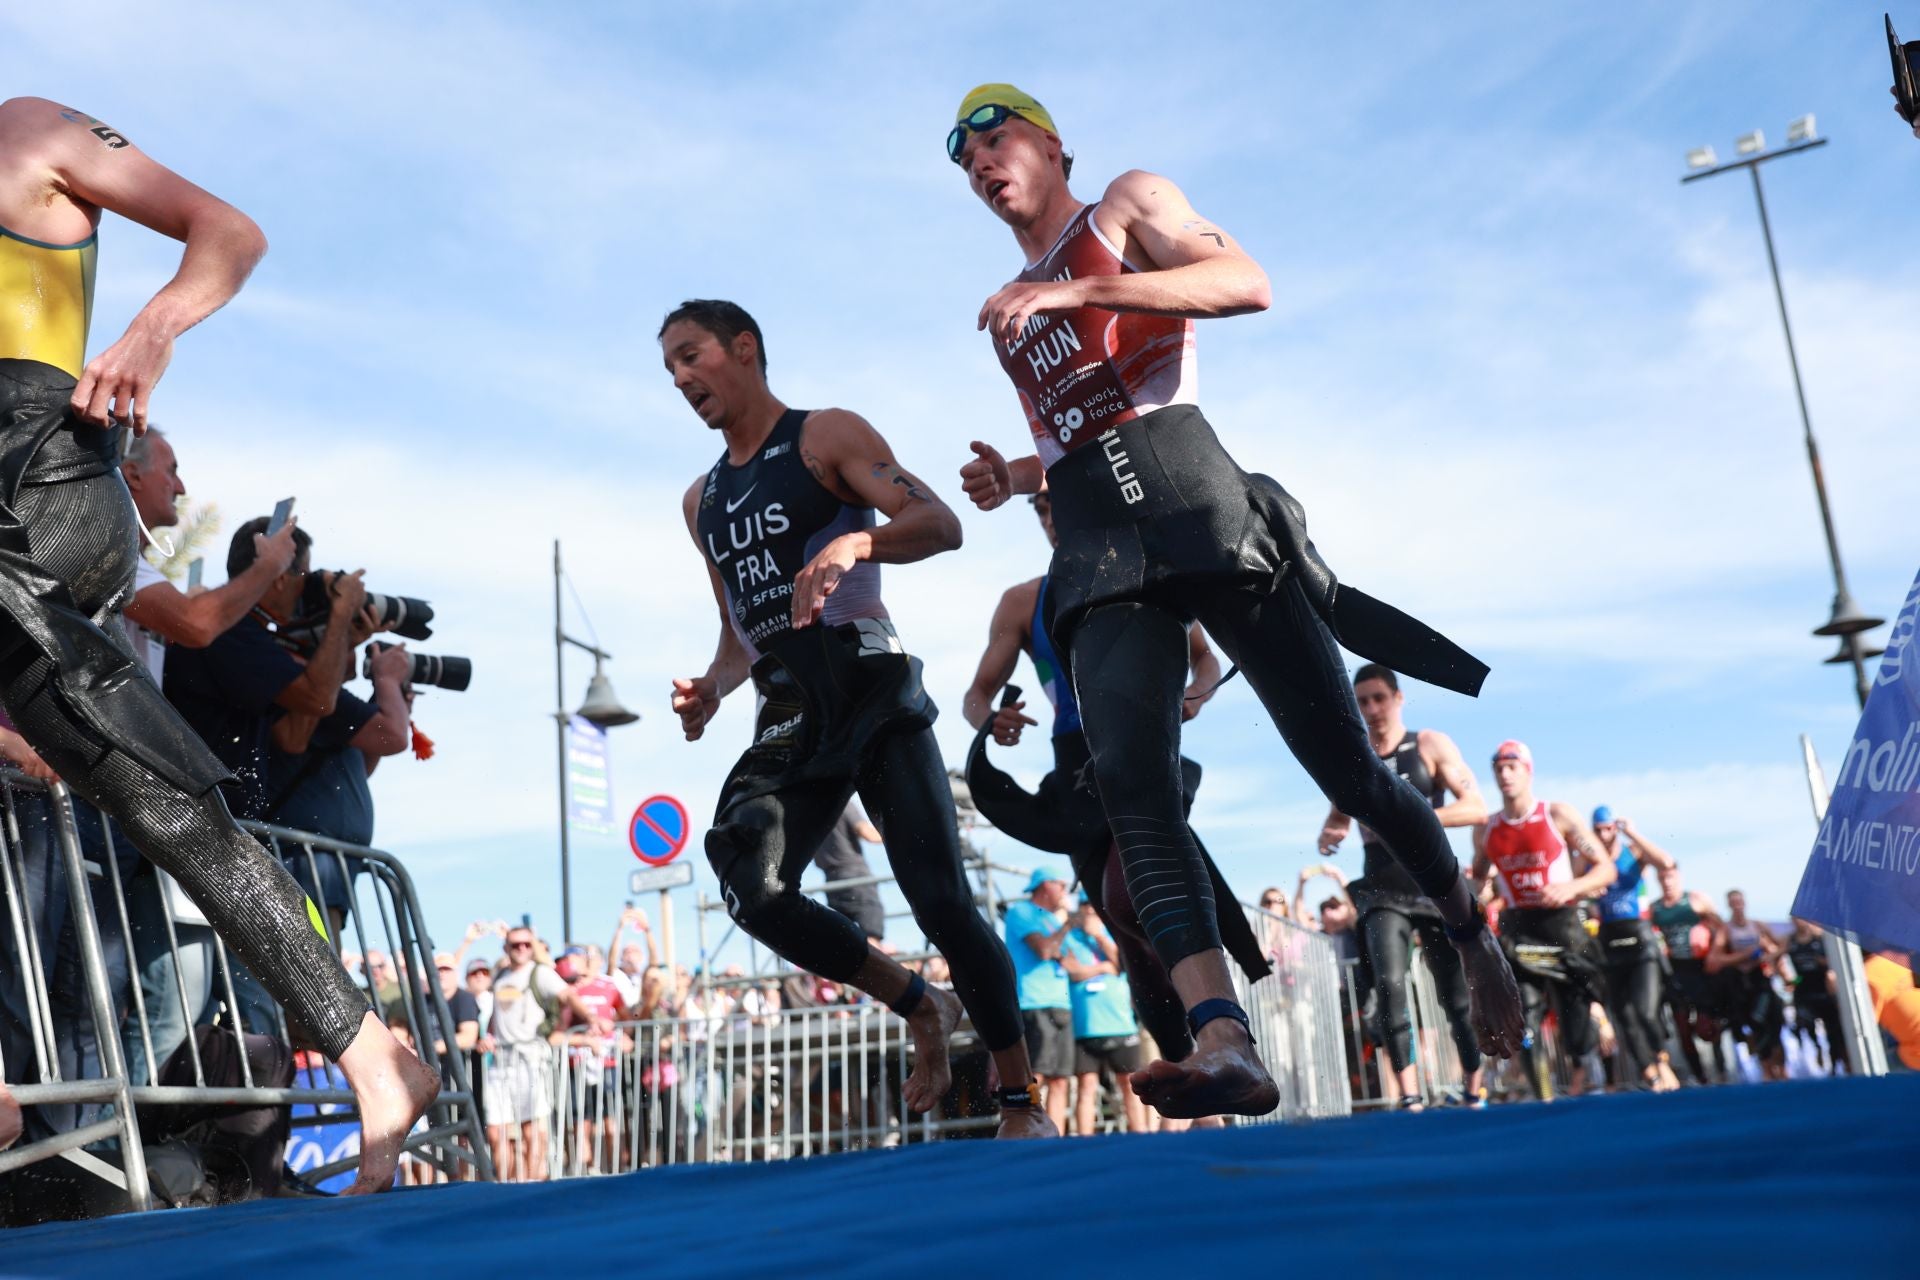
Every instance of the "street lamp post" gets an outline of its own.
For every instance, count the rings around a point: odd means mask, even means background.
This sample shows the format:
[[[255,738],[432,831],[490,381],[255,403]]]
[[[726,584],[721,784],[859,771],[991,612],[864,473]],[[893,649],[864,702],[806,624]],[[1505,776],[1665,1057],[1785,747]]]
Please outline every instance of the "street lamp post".
[[[1826,139],[1816,137],[1814,117],[1808,114],[1789,124],[1788,145],[1767,152],[1763,132],[1756,130],[1735,142],[1740,159],[1719,165],[1710,145],[1688,152],[1688,163],[1695,171],[1680,180],[1683,184],[1744,168],[1751,178],[1804,433],[1805,446],[1817,496],[1836,592],[1829,620],[1812,634],[1840,637],[1841,651],[1824,661],[1831,664],[1850,663],[1855,671],[1857,697],[1864,708],[1869,691],[1864,661],[1884,651],[1870,647],[1860,634],[1882,625],[1885,620],[1865,615],[1852,598],[1843,568],[1822,466],[1811,424],[1781,280],[1759,170],[1763,163],[1826,145]]]
[[[635,722],[641,717],[618,702],[602,665],[613,656],[594,644],[584,642],[565,634],[562,611],[562,587],[564,576],[559,539],[554,540],[554,636],[556,667],[555,716],[557,732],[560,876],[561,880],[562,944],[571,941],[570,854],[568,800],[568,723],[572,715],[565,710],[564,659],[565,647],[570,644],[593,655],[595,666],[585,699],[576,714],[603,729]]]

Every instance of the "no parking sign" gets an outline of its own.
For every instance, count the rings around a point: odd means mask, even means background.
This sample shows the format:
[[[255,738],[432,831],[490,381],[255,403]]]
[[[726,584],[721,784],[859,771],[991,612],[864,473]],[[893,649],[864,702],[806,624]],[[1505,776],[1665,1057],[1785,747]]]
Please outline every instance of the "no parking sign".
[[[690,826],[686,808],[678,799],[667,795],[656,795],[641,802],[634,812],[629,823],[630,848],[639,860],[651,866],[663,866],[673,861],[682,851],[688,841]]]

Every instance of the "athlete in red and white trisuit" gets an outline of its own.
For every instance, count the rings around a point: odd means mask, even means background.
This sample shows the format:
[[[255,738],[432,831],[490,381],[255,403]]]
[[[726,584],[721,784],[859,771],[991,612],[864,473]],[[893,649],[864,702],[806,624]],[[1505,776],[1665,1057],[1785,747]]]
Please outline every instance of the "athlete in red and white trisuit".
[[[1473,694],[1486,668],[1430,629],[1340,583],[1307,541],[1302,509],[1272,479],[1247,475],[1226,452],[1195,404],[1193,320],[1258,312],[1270,304],[1271,288],[1262,267],[1164,177],[1135,170],[1121,175],[1090,205],[1068,189],[1068,157],[1044,107],[1012,85],[986,84],[966,95],[948,137],[948,156],[965,171],[972,191],[1013,233],[1026,265],[984,303],[977,318],[1017,391],[1037,452],[1010,462],[983,442],[961,472],[967,495],[984,510],[1048,484],[1059,541],[1049,574],[1047,628],[1071,670],[1099,792],[1131,899],[1186,1008],[1197,1050],[1181,1062],[1156,1061],[1133,1079],[1138,1096],[1170,1117],[1272,1111],[1279,1094],[1256,1054],[1228,972],[1211,879],[1185,822],[1178,745],[1188,665],[1187,626],[1197,619],[1246,676],[1295,756],[1334,805],[1380,835],[1444,918],[1473,987],[1475,1028],[1486,1051],[1506,1056],[1522,1037],[1518,992],[1432,810],[1372,752],[1336,642],[1408,674]]]
[[[1579,1094],[1585,1085],[1585,1059],[1597,1045],[1591,1005],[1605,1001],[1601,959],[1580,915],[1579,901],[1596,896],[1617,878],[1617,869],[1579,814],[1567,804],[1537,800],[1533,793],[1533,755],[1524,743],[1508,739],[1495,750],[1492,769],[1504,804],[1474,831],[1473,879],[1484,886],[1494,870],[1505,907],[1500,917],[1500,939],[1521,982],[1528,1026],[1534,1040],[1527,1050],[1529,1071],[1537,1096],[1548,1099],[1553,1094],[1544,1056],[1537,1052],[1541,1020],[1549,1001],[1558,1015],[1564,1049],[1574,1068],[1569,1092]]]

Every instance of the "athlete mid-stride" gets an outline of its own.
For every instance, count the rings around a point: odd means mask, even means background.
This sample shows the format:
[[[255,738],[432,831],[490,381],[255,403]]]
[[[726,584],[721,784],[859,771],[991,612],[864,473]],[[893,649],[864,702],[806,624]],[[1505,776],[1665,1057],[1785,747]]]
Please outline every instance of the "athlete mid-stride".
[[[1048,580],[1043,576],[1008,588],[992,615],[988,645],[963,700],[963,713],[977,731],[965,769],[975,805],[997,830],[1036,849],[1065,854],[1121,954],[1136,1015],[1165,1058],[1179,1062],[1193,1050],[1184,1005],[1170,983],[1135,910],[1112,851],[1115,843],[1087,767],[1090,757],[1074,694],[1044,626]],[[992,702],[1009,684],[1022,651],[1028,653],[1053,712],[1051,732],[1054,765],[1032,794],[1026,791],[987,759],[986,739],[1011,748],[1035,720],[1025,714],[1026,703],[1009,696],[997,710]],[[1196,716],[1220,683],[1221,667],[1197,623],[1188,630],[1190,679],[1182,699],[1182,719]],[[1228,911],[1221,920],[1225,944],[1251,983],[1271,972],[1261,944],[1242,913]],[[1051,546],[1057,544],[1049,494],[1034,494],[1031,503]],[[1190,804],[1202,772],[1197,762],[1181,760],[1183,789]],[[1209,862],[1217,900],[1234,901],[1232,890]]]
[[[1503,806],[1474,831],[1473,880],[1485,884],[1493,871],[1506,906],[1500,917],[1501,941],[1522,978],[1531,1043],[1526,1053],[1535,1094],[1544,1099],[1553,1096],[1545,1055],[1538,1051],[1541,1023],[1549,1002],[1559,1018],[1563,1049],[1573,1065],[1569,1092],[1577,1094],[1585,1089],[1586,1059],[1599,1044],[1591,1006],[1605,1001],[1601,958],[1581,916],[1580,901],[1597,896],[1617,880],[1618,870],[1578,813],[1566,804],[1535,799],[1533,755],[1524,743],[1507,739],[1496,749],[1491,764]]]
[[[1359,914],[1359,931],[1374,977],[1374,1035],[1396,1071],[1404,1106],[1420,1106],[1413,1052],[1408,980],[1415,935],[1447,1019],[1464,1076],[1465,1100],[1478,1102],[1483,1096],[1483,1063],[1470,1022],[1470,996],[1456,952],[1445,944],[1441,917],[1379,837],[1363,826],[1363,875],[1347,887]],[[1405,696],[1393,671],[1377,664],[1367,664],[1354,673],[1354,690],[1372,748],[1411,787],[1431,804],[1442,827],[1471,827],[1485,820],[1487,808],[1472,772],[1450,736],[1432,729],[1409,730],[1404,721]],[[1318,842],[1321,854],[1331,854],[1351,830],[1351,818],[1334,808],[1325,821]]]
[[[980,441],[960,475],[969,498],[983,510],[1047,485],[1059,540],[1048,576],[1048,633],[1071,672],[1098,787],[1131,898],[1187,1011],[1197,1048],[1184,1062],[1155,1061],[1133,1081],[1141,1098],[1169,1116],[1269,1112],[1279,1101],[1233,993],[1210,873],[1186,826],[1178,744],[1189,661],[1187,626],[1196,619],[1245,674],[1293,752],[1332,803],[1380,833],[1446,922],[1474,990],[1476,1031],[1485,1050],[1509,1055],[1523,1036],[1517,989],[1431,809],[1372,752],[1335,642],[1406,674],[1476,693],[1486,667],[1427,627],[1335,579],[1306,536],[1303,509],[1270,478],[1247,475],[1225,452],[1195,403],[1194,319],[1262,311],[1271,299],[1266,274],[1223,230],[1200,216],[1167,178],[1134,170],[1115,179],[1097,204],[1082,203],[1068,188],[1070,164],[1048,112],[1012,85],[986,84],[966,95],[946,144],[977,197],[1011,229],[1026,261],[1018,277],[988,298],[977,314],[1021,400],[1037,453],[1011,462]]]
[[[725,439],[725,453],[684,495],[684,518],[706,564],[721,619],[719,646],[705,674],[673,682],[672,704],[689,741],[700,737],[723,697],[750,679],[761,701],[752,743],[724,784],[705,846],[733,918],[743,930],[798,967],[873,995],[907,1020],[916,1054],[903,1099],[917,1113],[935,1106],[951,1086],[947,1044],[964,1007],[1000,1072],[1001,1137],[1054,1136],[1034,1096],[1011,960],[975,904],[964,874],[950,783],[931,728],[936,709],[924,691],[920,663],[906,654],[880,600],[880,563],[911,563],[959,546],[962,534],[955,514],[897,462],[885,440],[862,418],[845,410],[789,410],[767,388],[762,332],[749,314],[730,301],[692,300],[668,314],[659,332],[666,368],[695,414]],[[958,998],[926,983],[876,947],[853,920],[799,893],[801,876],[856,790],[880,829],[896,879],[929,943],[946,956]]]

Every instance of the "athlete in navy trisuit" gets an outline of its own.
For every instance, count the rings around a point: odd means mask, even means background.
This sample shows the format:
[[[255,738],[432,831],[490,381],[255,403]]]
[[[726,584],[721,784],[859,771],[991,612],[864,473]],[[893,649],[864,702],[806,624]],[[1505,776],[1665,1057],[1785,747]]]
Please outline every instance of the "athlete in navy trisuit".
[[[1259,312],[1271,301],[1266,273],[1219,227],[1200,216],[1167,178],[1134,170],[1118,177],[1095,206],[1082,203],[1068,187],[1070,160],[1044,107],[1011,85],[982,85],[964,99],[947,148],[978,198],[1012,230],[1027,266],[985,302],[977,316],[1020,395],[1037,454],[1009,461],[981,441],[960,474],[967,494],[983,510],[1048,485],[1060,540],[1049,574],[1049,635],[1070,667],[1101,797],[1133,902],[1187,1010],[1198,1048],[1184,1062],[1155,1061],[1133,1081],[1141,1098],[1170,1116],[1268,1112],[1279,1101],[1233,993],[1211,877],[1185,826],[1178,747],[1189,623],[1196,620],[1245,674],[1295,755],[1332,803],[1379,833],[1439,911],[1467,972],[1481,1049],[1506,1056],[1521,1044],[1519,993],[1431,809],[1371,751],[1335,641],[1398,672],[1476,693],[1486,667],[1427,627],[1336,580],[1307,538],[1303,510],[1272,479],[1245,474],[1220,445],[1194,402],[1193,319]]]
[[[1377,834],[1362,825],[1363,875],[1346,886],[1358,912],[1358,927],[1373,976],[1373,1022],[1368,1035],[1385,1052],[1396,1074],[1403,1106],[1421,1106],[1414,1063],[1408,980],[1415,935],[1451,1032],[1463,1071],[1466,1102],[1483,1099],[1483,1062],[1470,1021],[1470,1001],[1465,977],[1454,950],[1446,944],[1440,915]],[[1405,697],[1392,670],[1370,663],[1355,671],[1354,690],[1372,749],[1405,782],[1430,803],[1442,828],[1471,827],[1485,820],[1488,809],[1473,774],[1450,736],[1433,729],[1409,730],[1404,721]],[[1332,854],[1351,830],[1351,818],[1336,807],[1330,811],[1317,841],[1321,854]]]
[[[672,705],[689,741],[700,738],[723,697],[750,679],[761,701],[752,743],[724,783],[705,847],[735,923],[792,964],[874,996],[906,1019],[916,1050],[903,1098],[915,1113],[934,1107],[951,1086],[947,1043],[964,1008],[999,1070],[1002,1137],[1055,1136],[1055,1128],[1036,1104],[1010,958],[976,906],[964,875],[951,787],[931,727],[936,712],[923,687],[920,662],[905,653],[880,598],[880,563],[910,563],[960,546],[961,530],[955,514],[897,462],[885,440],[863,418],[841,409],[790,410],[768,390],[762,332],[749,314],[731,302],[696,299],[669,313],[659,332],[666,368],[696,415],[725,438],[725,453],[684,495],[684,518],[707,566],[722,626],[715,655],[704,675],[673,681]],[[804,870],[856,791],[881,832],[897,881],[927,939],[947,958],[958,999],[912,973],[872,944],[857,923],[798,891]]]
[[[1067,855],[1093,906],[1111,932],[1123,958],[1135,1012],[1164,1057],[1178,1062],[1193,1048],[1184,1005],[1172,987],[1133,906],[1117,859],[1110,856],[1115,844],[1087,767],[1090,757],[1075,695],[1046,629],[1047,580],[1044,575],[1008,588],[993,612],[987,648],[963,700],[963,714],[977,731],[965,768],[975,806],[1003,833],[1038,849]],[[1022,651],[1029,656],[1053,712],[1050,736],[1055,765],[1031,794],[987,759],[987,739],[1007,748],[1019,744],[1025,728],[1038,722],[1026,713],[1027,702],[1009,697],[996,709],[992,700],[1009,686]],[[1181,700],[1182,721],[1195,718],[1221,682],[1221,667],[1198,623],[1188,629],[1188,681]],[[1260,942],[1242,914],[1230,911],[1222,919],[1226,947],[1252,982],[1271,971]],[[1050,547],[1057,543],[1049,494],[1043,491],[1030,498]],[[1189,805],[1199,784],[1200,766],[1182,759],[1182,783]],[[1222,877],[1208,863],[1218,899],[1234,900]]]

